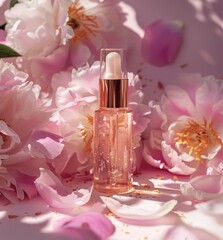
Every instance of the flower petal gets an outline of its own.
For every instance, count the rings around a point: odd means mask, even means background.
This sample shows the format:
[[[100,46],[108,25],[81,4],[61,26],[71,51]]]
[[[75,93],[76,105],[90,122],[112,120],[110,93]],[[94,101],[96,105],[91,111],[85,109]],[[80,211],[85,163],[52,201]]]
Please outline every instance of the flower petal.
[[[195,200],[203,201],[204,200],[209,200],[217,198],[223,197],[223,175],[204,175],[202,176],[198,176],[192,179],[190,182],[184,183],[181,185],[180,189],[182,193],[183,194],[189,198]]]
[[[111,212],[113,212],[116,216],[127,219],[140,220],[146,220],[158,218],[163,216],[170,212],[175,206],[178,202],[175,200],[171,200],[165,203],[157,201],[149,200],[138,199],[129,197],[116,196],[112,198],[106,197],[101,197],[102,201],[104,202]],[[128,204],[131,203],[130,205]]]
[[[143,56],[146,61],[152,65],[159,66],[164,66],[169,64],[173,62],[180,47],[181,46],[183,37],[182,36],[183,22],[179,21],[158,20],[148,26],[145,30],[145,34],[142,40],[141,51]]]
[[[52,133],[43,131],[36,131],[31,138],[29,143],[28,147],[32,155],[32,156],[42,158],[40,157],[46,158],[53,159],[60,155],[63,149],[64,145],[65,144],[60,143],[60,137]]]
[[[49,170],[45,169],[41,169],[41,173],[39,177],[35,180],[35,184],[38,191],[40,195],[46,202],[48,204],[53,207],[63,209],[72,209],[83,205],[89,201],[91,194],[91,189],[82,189],[72,192],[73,191],[69,188],[63,185],[59,179]]]
[[[71,236],[75,239],[82,240],[88,239],[95,240],[99,240],[106,239],[113,234],[115,230],[114,226],[109,219],[102,214],[98,213],[89,212],[87,213],[82,213],[73,217],[67,217],[60,219],[57,223],[55,227],[55,230],[61,233],[63,233]]]

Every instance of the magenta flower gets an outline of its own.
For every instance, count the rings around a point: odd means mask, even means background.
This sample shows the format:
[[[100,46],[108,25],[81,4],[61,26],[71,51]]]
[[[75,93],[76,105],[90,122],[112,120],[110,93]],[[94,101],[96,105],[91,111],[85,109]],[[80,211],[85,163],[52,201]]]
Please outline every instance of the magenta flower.
[[[143,58],[150,64],[156,66],[163,66],[171,64],[174,61],[181,46],[183,39],[182,31],[183,27],[183,23],[180,21],[159,20],[146,27],[144,36],[142,40],[141,51]]]
[[[222,112],[223,102],[223,87],[222,80],[215,79],[214,77],[202,77],[198,74],[188,74],[181,82],[184,87],[170,86],[165,87],[165,93],[159,103],[150,103],[151,107],[151,120],[148,128],[145,134],[145,138],[143,155],[145,160],[153,166],[166,169],[171,172],[176,174],[189,175],[193,173],[199,168],[200,172],[202,167],[204,172],[208,173],[213,166],[212,161],[215,165],[214,167],[216,170],[221,163],[219,160],[222,155],[222,146],[223,130],[222,126],[223,116]],[[218,161],[215,160],[217,156]]]

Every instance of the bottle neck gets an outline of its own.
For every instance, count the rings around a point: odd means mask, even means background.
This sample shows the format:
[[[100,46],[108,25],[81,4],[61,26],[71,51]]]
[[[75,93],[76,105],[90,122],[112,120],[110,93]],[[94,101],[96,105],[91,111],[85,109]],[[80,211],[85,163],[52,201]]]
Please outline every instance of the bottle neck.
[[[127,108],[128,104],[127,100],[128,96],[128,79],[100,79],[99,81],[99,85],[100,99],[99,106],[105,108]]]

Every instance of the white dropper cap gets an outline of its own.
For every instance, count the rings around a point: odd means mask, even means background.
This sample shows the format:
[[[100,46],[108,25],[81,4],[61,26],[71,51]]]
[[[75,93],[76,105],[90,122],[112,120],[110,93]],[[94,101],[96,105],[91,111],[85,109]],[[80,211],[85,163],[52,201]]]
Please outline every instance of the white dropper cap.
[[[100,101],[99,106],[105,108],[126,108],[128,101],[127,102],[128,96],[128,82],[126,68],[126,61],[124,49],[101,49],[100,56],[100,73],[99,90],[100,94],[99,101]]]
[[[121,61],[121,57],[119,53],[115,52],[111,52],[109,53],[108,53],[105,60],[106,64],[105,69],[105,78],[108,79],[121,79],[122,77]]]

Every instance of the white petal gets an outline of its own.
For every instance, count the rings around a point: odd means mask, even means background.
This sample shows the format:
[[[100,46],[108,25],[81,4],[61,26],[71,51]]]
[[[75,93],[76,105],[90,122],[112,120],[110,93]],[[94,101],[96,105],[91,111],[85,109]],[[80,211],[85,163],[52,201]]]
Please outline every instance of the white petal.
[[[117,216],[123,218],[127,219],[140,220],[146,220],[158,218],[163,216],[170,212],[175,206],[178,202],[175,200],[171,200],[165,203],[157,201],[140,199],[136,198],[119,196],[114,196],[113,198],[107,197],[101,197],[102,201],[105,203],[109,210]]]

